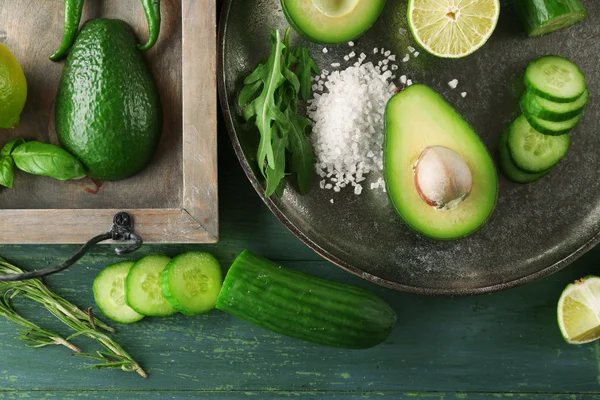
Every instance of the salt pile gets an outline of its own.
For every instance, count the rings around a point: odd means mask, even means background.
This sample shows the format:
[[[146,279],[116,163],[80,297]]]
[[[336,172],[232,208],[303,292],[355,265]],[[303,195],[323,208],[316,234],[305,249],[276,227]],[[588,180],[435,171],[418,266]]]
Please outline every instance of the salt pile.
[[[323,189],[330,189],[336,192],[349,185],[354,187],[354,193],[358,195],[363,191],[362,182],[366,179],[365,175],[375,171],[380,173],[383,169],[384,116],[386,104],[397,90],[393,82],[396,65],[391,64],[397,57],[381,48],[381,56],[387,57],[376,65],[371,62],[366,62],[367,55],[361,53],[356,63],[344,70],[331,72],[323,70],[321,76],[315,78],[313,89],[313,98],[308,101],[307,115],[313,122],[311,140],[317,157],[316,172],[322,179],[319,186]],[[382,178],[378,178],[375,182],[370,184],[370,189],[382,188],[385,192],[385,185]],[[353,52],[343,58],[347,60],[357,55]]]

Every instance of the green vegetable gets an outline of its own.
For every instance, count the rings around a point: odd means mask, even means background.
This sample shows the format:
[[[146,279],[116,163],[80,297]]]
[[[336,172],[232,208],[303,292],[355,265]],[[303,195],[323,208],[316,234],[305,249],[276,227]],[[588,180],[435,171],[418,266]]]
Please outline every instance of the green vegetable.
[[[508,130],[501,135],[499,146],[499,163],[502,173],[510,180],[514,182],[523,184],[536,181],[547,175],[552,170],[549,170],[533,174],[522,171],[515,165],[510,156],[507,144],[508,134]]]
[[[511,158],[516,166],[523,171],[533,174],[542,173],[552,168],[565,157],[570,146],[570,138],[568,134],[564,134],[560,136],[552,136],[543,134],[534,129],[528,122],[525,116],[521,115],[512,124],[509,128],[507,142],[509,151]]]
[[[116,322],[124,324],[129,324],[142,320],[144,316],[136,312],[127,305],[125,301],[125,281],[129,272],[134,264],[132,261],[126,261],[111,265],[103,269],[94,280],[93,289],[96,304],[105,316]]]
[[[64,0],[64,32],[62,41],[58,49],[49,59],[53,61],[57,61],[64,57],[74,43],[79,27],[85,0]]]
[[[0,155],[0,185],[8,188],[12,188],[14,181],[14,161],[10,155],[4,156],[6,155]]]
[[[170,303],[163,295],[161,285],[161,274],[171,259],[164,255],[150,255],[141,259],[134,264],[128,274],[125,283],[126,304],[138,313],[147,316],[163,317],[175,314],[176,310],[172,307]]]
[[[266,181],[266,196],[282,195],[285,175],[295,174],[300,192],[305,193],[309,191],[313,182],[315,157],[307,135],[311,127],[310,122],[298,114],[298,104],[299,96],[306,100],[310,96],[312,73],[319,73],[319,69],[305,48],[297,48],[292,51],[289,44],[289,28],[282,39],[279,31],[275,30],[271,35],[272,51],[267,61],[260,64],[244,81],[244,87],[240,93],[238,101],[243,110],[243,116],[248,121],[253,119],[261,135],[257,157],[258,166]]]
[[[149,37],[147,43],[143,45],[139,45],[138,47],[141,51],[145,51],[151,49],[156,43],[158,39],[160,31],[161,19],[160,4],[160,0],[142,0],[142,4],[145,12],[148,24]]]
[[[556,56],[544,56],[530,63],[527,68],[525,75],[525,83],[529,90],[540,97],[559,103],[567,103],[575,101],[581,97],[586,90],[586,81],[584,75],[577,65],[565,58]]]
[[[302,100],[306,101],[309,99],[312,87],[311,83],[313,74],[317,75],[321,73],[319,68],[311,57],[307,48],[300,47],[295,49],[294,56],[297,60],[297,64],[295,72],[300,82],[301,87],[300,91]]]
[[[580,0],[513,0],[513,5],[529,36],[538,36],[551,33],[558,30],[570,27],[580,22],[586,18],[587,14],[586,10]]]
[[[589,100],[589,92],[587,89],[580,98],[570,103],[558,103],[540,97],[528,90],[521,100],[521,108],[524,113],[549,121],[562,122],[574,118],[582,113]]]
[[[57,135],[61,145],[83,164],[90,178],[103,181],[112,181],[128,178],[138,173],[150,163],[156,151],[162,132],[162,109],[159,91],[141,52],[137,49],[138,41],[131,27],[123,21],[111,19],[94,19],[86,22],[78,35],[67,59],[57,93],[55,116]]]
[[[223,281],[221,269],[218,261],[211,254],[196,252],[187,252],[173,258],[161,274],[161,284],[163,296],[167,299],[176,310],[186,315],[191,316],[205,313],[214,309]]]
[[[48,288],[40,278],[26,281],[0,282],[0,292],[4,292],[4,302],[0,304],[0,314],[26,328],[32,333],[20,336],[21,339],[34,343],[32,347],[41,347],[51,343],[51,341],[61,344],[75,351],[80,350],[69,343],[71,339],[83,335],[95,340],[104,347],[106,351],[99,351],[94,354],[77,352],[73,355],[94,359],[101,362],[88,367],[99,369],[121,369],[128,372],[136,372],[143,377],[147,377],[146,373],[136,361],[114,340],[104,332],[114,333],[114,329],[94,317],[90,308],[87,313],[77,307]],[[71,328],[75,333],[65,339],[63,343],[60,337],[51,332],[38,329],[36,325],[26,320],[17,314],[7,301],[17,295],[25,297],[42,305],[61,322]],[[20,274],[26,272],[0,258],[0,274]]]
[[[7,156],[11,155],[14,149],[19,146],[25,143],[25,140],[21,138],[15,138],[4,145],[0,151],[0,156]]]
[[[532,127],[539,132],[546,135],[559,136],[564,134],[568,134],[581,120],[583,115],[581,114],[566,121],[556,122],[548,121],[526,113],[523,113]]]
[[[386,340],[396,321],[396,314],[383,300],[366,290],[353,286],[329,281],[283,267],[245,250],[235,261],[228,273],[218,298],[216,308],[266,329],[288,336],[329,346],[354,349],[363,349],[375,346]]]
[[[65,150],[55,145],[32,141],[20,145],[13,150],[11,154],[15,164],[20,170],[31,174],[51,177],[60,180],[68,180],[81,178],[85,176],[85,172],[83,166],[78,160]]]

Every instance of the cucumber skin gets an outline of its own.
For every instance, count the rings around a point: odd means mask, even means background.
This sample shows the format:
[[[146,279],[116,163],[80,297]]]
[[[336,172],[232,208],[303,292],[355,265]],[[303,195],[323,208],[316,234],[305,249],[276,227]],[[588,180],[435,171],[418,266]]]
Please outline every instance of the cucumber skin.
[[[268,330],[291,337],[332,347],[352,349],[365,349],[378,345],[387,339],[396,321],[396,315],[392,308],[379,297],[368,291],[354,286],[333,282],[280,266],[248,251],[244,251],[234,262],[227,275],[217,302],[216,308]]]
[[[508,134],[508,129],[500,137],[498,154],[499,158],[500,169],[506,178],[513,182],[521,184],[525,184],[534,182],[546,176],[551,172],[552,168],[543,172],[537,173],[531,173],[523,171],[514,164],[509,153],[507,142]]]
[[[545,120],[555,122],[563,122],[573,118],[582,113],[587,103],[580,107],[566,113],[559,113],[547,109],[536,100],[536,95],[532,92],[528,91],[522,98],[520,104],[524,114],[532,115]],[[589,97],[589,92],[586,91],[582,96],[585,96],[587,92]],[[565,102],[560,104],[566,104]]]
[[[161,288],[164,296],[175,310],[187,316],[193,316],[203,314],[208,312],[212,310],[207,310],[201,313],[195,312],[189,309],[180,303],[172,292],[171,289],[169,271],[177,266],[177,259],[184,257],[187,253],[183,253],[178,256],[174,257],[164,269],[161,275]],[[206,253],[206,255],[214,259],[214,261],[218,263],[218,261],[210,254]]]
[[[540,34],[535,34],[536,29],[556,18],[573,13],[581,13],[581,17],[570,25],[558,28],[555,30],[565,29],[583,20],[587,17],[587,12],[580,0],[512,0],[513,6],[517,14],[525,28],[529,36],[540,36]],[[542,34],[548,34],[553,32],[546,32]]]
[[[569,134],[571,130],[575,128],[576,126],[581,120],[583,116],[581,113],[578,118],[574,124],[568,128],[560,130],[556,130],[550,129],[540,124],[535,118],[528,114],[524,113],[525,116],[531,126],[536,130],[541,133],[545,135],[552,136],[561,136],[565,134]]]

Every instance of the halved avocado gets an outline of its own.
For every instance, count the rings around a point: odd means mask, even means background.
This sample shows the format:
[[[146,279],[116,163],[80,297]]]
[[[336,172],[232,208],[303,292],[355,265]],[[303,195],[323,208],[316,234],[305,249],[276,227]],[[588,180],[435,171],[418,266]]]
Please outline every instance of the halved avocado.
[[[449,240],[461,238],[469,235],[485,224],[493,212],[498,194],[498,177],[493,161],[486,147],[472,128],[437,92],[427,86],[419,84],[411,86],[391,98],[386,107],[385,128],[384,171],[388,194],[396,210],[407,224],[423,235],[434,239]],[[429,197],[439,202],[429,201]]]
[[[313,41],[326,44],[335,44],[350,41],[360,36],[374,24],[384,8],[385,0],[281,0],[282,8],[291,26],[300,34]]]

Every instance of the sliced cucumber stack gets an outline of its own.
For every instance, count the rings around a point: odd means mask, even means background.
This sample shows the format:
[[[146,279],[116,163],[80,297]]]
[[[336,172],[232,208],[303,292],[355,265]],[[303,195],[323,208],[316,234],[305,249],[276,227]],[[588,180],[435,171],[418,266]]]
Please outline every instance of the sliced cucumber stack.
[[[590,99],[583,73],[575,64],[564,58],[556,56],[545,56],[534,61],[528,66],[525,76],[525,82],[528,89],[521,100],[522,115],[518,117],[501,137],[499,150],[500,166],[507,178],[518,183],[527,183],[535,181],[547,175],[567,154],[570,144],[570,132],[582,119],[585,107]]]
[[[96,278],[93,287],[96,304],[105,316],[116,322],[126,324],[137,322],[146,316],[165,317],[179,312],[191,316],[205,313],[214,309],[223,283],[223,278],[219,262],[209,253],[187,252],[173,258],[163,255],[149,255],[136,262],[127,261],[109,266],[102,270]]]

